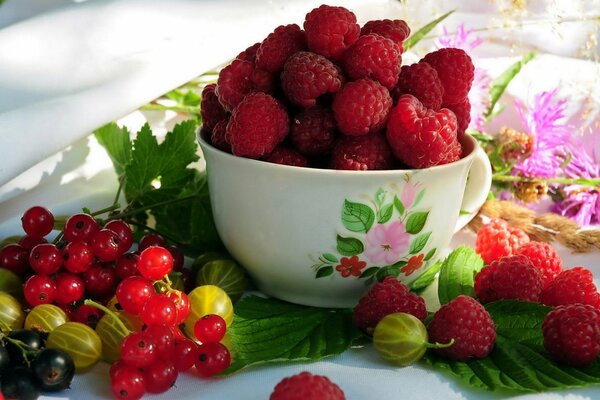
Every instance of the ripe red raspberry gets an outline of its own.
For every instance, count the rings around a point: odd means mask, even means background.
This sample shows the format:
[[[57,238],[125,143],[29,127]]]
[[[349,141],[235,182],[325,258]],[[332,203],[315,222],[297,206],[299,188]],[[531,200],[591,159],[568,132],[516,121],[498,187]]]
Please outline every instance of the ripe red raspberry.
[[[257,42],[245,50],[238,54],[235,58],[238,59],[250,62],[250,63],[255,64],[257,51],[261,44],[261,42]]]
[[[259,68],[255,68],[251,74],[249,79],[250,79],[253,88],[259,91],[266,93],[272,94],[274,90],[274,76],[269,72]]]
[[[342,63],[347,76],[353,80],[364,78],[374,79],[390,90],[396,85],[400,73],[401,61],[401,52],[397,45],[391,40],[382,36],[375,34],[362,36],[344,53]]]
[[[250,78],[254,70],[254,65],[247,61],[236,59],[232,63],[221,70],[217,82],[216,92],[220,103],[228,111],[232,111],[246,95],[251,92],[253,88],[253,84]]]
[[[540,301],[545,305],[552,306],[566,305],[578,303],[590,305],[600,310],[600,296],[593,280],[592,272],[583,267],[574,267],[574,268],[560,272],[553,281],[552,280],[542,292]]]
[[[562,261],[556,250],[551,245],[541,242],[531,241],[520,246],[514,254],[527,256],[531,262],[542,274],[543,282],[543,286],[547,287],[563,269],[562,265]]]
[[[544,346],[555,360],[572,366],[579,367],[591,364],[600,355],[600,313],[594,306],[579,304],[572,304],[558,307],[546,316],[542,326],[544,341]]]
[[[433,343],[447,344],[454,338],[454,342],[450,347],[434,349],[436,353],[449,359],[460,361],[466,361],[472,358],[485,358],[492,350],[496,340],[495,326],[491,317],[481,304],[471,297],[465,295],[461,295],[450,302],[441,307],[434,315],[428,327],[429,340]]]
[[[335,7],[323,5],[307,13],[304,24],[309,50],[334,60],[340,59],[345,50],[357,40],[360,34],[360,28],[357,23],[356,16],[350,11],[342,7]]]
[[[214,127],[212,131],[211,138],[211,144],[215,147],[226,152],[231,152],[231,148],[230,144],[226,140],[226,130],[229,119],[225,119],[218,122]]]
[[[296,52],[306,49],[306,40],[305,35],[298,25],[294,24],[282,25],[278,27],[270,34],[264,40],[256,52],[256,66],[271,73],[275,73],[281,70],[289,57]]]
[[[450,105],[444,105],[443,107],[451,110],[455,115],[457,119],[458,125],[458,136],[461,137],[469,126],[471,119],[471,105],[469,100],[470,99],[466,98],[461,102]]]
[[[216,84],[207,84],[202,91],[200,109],[203,126],[210,132],[218,122],[227,118],[228,114],[219,101],[216,92],[215,94]]]
[[[271,154],[265,157],[265,161],[278,164],[294,166],[302,167],[306,167],[310,164],[307,158],[295,150],[284,146],[278,146]]]
[[[435,111],[439,110],[441,106],[444,89],[435,69],[426,63],[416,63],[409,66],[402,66],[397,87],[399,94],[410,94],[416,97],[426,107]]]
[[[318,375],[314,375],[306,371],[301,372],[301,373],[282,379],[275,387],[268,400],[345,400],[345,396],[342,390],[334,383],[324,376]]]
[[[518,228],[510,226],[507,222],[501,219],[494,219],[477,231],[476,246],[476,251],[483,259],[486,264],[505,256],[511,255],[515,253],[519,247],[530,241],[526,233]]]
[[[271,96],[257,91],[246,96],[233,111],[226,130],[226,140],[230,143],[233,155],[251,158],[260,158],[272,152],[275,148],[287,135],[289,128],[289,118],[284,106]]]
[[[404,20],[393,20],[385,19],[383,20],[376,20],[368,21],[361,29],[361,36],[371,34],[378,34],[394,41],[399,48],[401,53],[403,52],[403,42],[410,34],[410,29]]]
[[[309,156],[321,155],[328,154],[331,150],[335,137],[335,132],[336,128],[335,121],[332,111],[328,108],[320,107],[317,106],[306,110],[298,114],[292,121],[290,133],[290,137],[293,145],[300,153]]]
[[[446,109],[442,109],[436,112],[427,108],[415,97],[411,95],[402,95],[399,99],[397,105],[392,110],[387,125],[387,137],[395,156],[409,166],[415,168],[425,168],[437,165],[445,164],[461,159],[462,149],[457,139],[457,125],[456,118],[453,113]]]
[[[340,68],[323,56],[309,52],[297,52],[288,59],[284,66],[281,76],[281,85],[284,92],[291,102],[297,105],[305,108],[314,106],[318,97],[327,93],[335,93],[342,87],[343,77]]]
[[[468,95],[474,76],[474,67],[468,54],[461,49],[453,48],[443,48],[426,55],[421,61],[429,63],[436,70],[444,88],[443,104],[448,105],[455,104],[463,101]]]
[[[343,135],[335,140],[331,154],[330,165],[331,169],[344,170],[386,170],[394,168],[394,158],[390,147],[382,133],[373,133],[368,135],[358,136],[347,136]]]
[[[357,136],[379,131],[384,128],[389,114],[392,107],[392,99],[387,89],[378,82],[367,79],[361,79],[356,81],[347,83],[336,95],[332,104],[332,108],[339,130],[346,135]]]
[[[353,317],[354,324],[367,333],[372,334],[378,322],[386,316],[393,313],[402,312],[411,314],[422,321],[428,316],[423,298],[409,291],[407,287],[399,281],[394,276],[388,276],[382,281],[375,284],[371,288],[359,301],[354,310]]]
[[[539,300],[540,294],[542,290],[542,277],[541,273],[530,261],[526,256],[520,255],[514,255],[512,256],[506,256],[494,261],[482,269],[475,277],[475,290],[477,297],[481,303],[486,303],[498,300],[507,299],[511,299],[535,302]]]

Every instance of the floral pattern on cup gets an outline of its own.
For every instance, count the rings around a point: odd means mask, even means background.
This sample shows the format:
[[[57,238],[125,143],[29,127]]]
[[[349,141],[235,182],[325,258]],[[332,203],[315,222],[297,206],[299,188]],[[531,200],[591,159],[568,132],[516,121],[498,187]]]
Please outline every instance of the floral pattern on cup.
[[[419,209],[419,204],[425,195],[425,189],[420,189],[420,184],[411,181],[407,178],[400,192],[390,189],[379,188],[373,196],[368,196],[368,202],[345,199],[342,209],[341,218],[345,231],[337,233],[335,252],[326,252],[319,255],[318,260],[312,267],[315,271],[315,278],[322,278],[338,274],[343,278],[352,278],[365,279],[369,285],[375,279],[380,280],[389,275],[408,277],[429,263],[436,252],[436,248],[426,249],[432,232],[425,229],[430,210]]]

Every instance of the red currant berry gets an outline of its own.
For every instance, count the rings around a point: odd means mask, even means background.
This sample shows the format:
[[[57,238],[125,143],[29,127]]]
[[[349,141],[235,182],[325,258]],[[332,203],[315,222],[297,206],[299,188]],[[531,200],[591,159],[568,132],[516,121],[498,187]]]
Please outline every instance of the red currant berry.
[[[56,273],[63,263],[62,255],[60,250],[55,244],[44,243],[46,244],[39,244],[32,249],[29,256],[29,262],[32,268],[36,273],[44,275],[50,275]]]
[[[166,243],[163,237],[157,234],[150,233],[145,235],[140,239],[138,246],[138,251],[141,252],[147,248],[151,246],[157,246],[164,247]]]
[[[184,372],[188,370],[193,367],[196,360],[197,353],[198,349],[198,345],[191,340],[187,339],[183,339],[175,342],[175,346],[173,356],[173,361],[175,362],[175,366],[178,372]]]
[[[28,250],[30,250],[38,244],[47,243],[47,240],[44,238],[38,238],[25,235],[19,240],[19,244],[24,248]]]
[[[82,273],[88,270],[92,265],[95,258],[90,245],[82,241],[75,241],[67,244],[63,250],[64,267],[69,271],[73,273]]]
[[[160,358],[164,359],[169,360],[173,357],[173,353],[175,344],[175,339],[172,331],[170,327],[163,325],[153,325],[147,327],[144,331],[148,336],[152,338],[156,345],[156,349]]]
[[[195,364],[198,374],[203,377],[211,377],[226,370],[230,365],[231,361],[230,352],[223,344],[216,342],[201,344],[198,348]]]
[[[156,246],[151,246],[142,251],[138,259],[137,266],[140,273],[143,276],[147,279],[155,281],[161,279],[172,271],[173,263],[173,258],[168,250],[162,247]]]
[[[64,311],[67,317],[68,322],[69,321],[73,320],[75,313],[75,309],[74,311],[73,305],[69,304],[66,304],[62,305],[56,305]]]
[[[155,290],[151,282],[139,276],[134,276],[124,279],[118,286],[116,292],[117,301],[126,312],[136,315],[140,313],[146,301],[151,297],[156,294]]]
[[[50,211],[43,207],[35,206],[26,211],[23,215],[21,219],[23,229],[30,237],[40,238],[44,237],[52,231],[54,224],[54,217]]]
[[[177,319],[175,325],[179,325],[185,322],[190,313],[191,305],[188,296],[183,292],[176,290],[166,293],[167,297],[171,299],[175,305],[177,309]]]
[[[117,260],[115,266],[115,271],[118,277],[122,279],[125,279],[131,276],[135,276],[139,275],[139,270],[138,272],[137,265],[138,255],[132,252],[128,252],[120,256]]]
[[[85,288],[83,280],[77,275],[69,273],[60,273],[53,279],[56,285],[57,293],[56,291],[55,302],[58,304],[67,304],[75,302],[79,300],[84,296]]]
[[[114,261],[124,252],[121,248],[121,240],[117,234],[113,231],[108,229],[102,229],[92,236],[91,247],[94,254],[98,259],[105,262]]]
[[[18,244],[7,244],[0,251],[0,267],[11,271],[20,276],[25,275],[29,270],[29,251]]]
[[[204,344],[215,342],[220,342],[223,338],[226,332],[226,324],[223,318],[216,314],[208,314],[198,319],[194,326],[194,335],[198,341]]]
[[[116,399],[129,400],[139,400],[146,392],[143,373],[132,367],[125,366],[117,369],[115,371],[111,377],[111,389]]]
[[[100,230],[100,228],[96,220],[91,215],[85,214],[75,214],[68,218],[65,224],[64,231],[64,237],[68,242],[79,241],[83,241],[89,244],[94,234]]]
[[[24,291],[24,296],[27,302],[33,307],[42,304],[49,304],[53,302],[56,296],[56,285],[47,275],[32,275],[25,283],[23,291]]]
[[[174,271],[181,272],[183,268],[184,264],[184,255],[177,247],[170,245],[165,248],[171,253],[171,254],[173,258],[173,266],[172,270]]]
[[[171,327],[176,341],[179,341],[184,340],[189,338],[180,330],[178,326],[174,326],[172,327]]]
[[[127,366],[123,361],[119,359],[111,364],[109,371],[109,375],[111,379],[112,379],[114,375],[120,371],[122,369],[127,367]]]
[[[121,241],[120,244],[122,253],[128,251],[133,243],[133,233],[130,226],[125,221],[121,220],[113,220],[104,225],[104,229],[108,229],[111,230],[117,234]]]
[[[84,272],[83,276],[86,290],[91,295],[100,297],[107,296],[112,294],[116,285],[117,279],[114,269],[108,266],[104,266],[98,263],[94,263],[88,270]]]
[[[142,322],[149,326],[154,325],[161,325],[174,326],[177,319],[177,310],[175,305],[172,300],[162,295],[154,295],[145,302],[140,315]]]
[[[71,320],[85,324],[89,326],[94,330],[98,322],[104,314],[104,312],[95,307],[83,304],[78,307],[73,316]]]
[[[121,344],[120,352],[121,358],[126,365],[136,368],[145,368],[154,362],[158,358],[158,353],[156,349],[156,345],[152,338],[144,332],[133,332],[126,337]]]
[[[150,393],[163,393],[173,386],[177,380],[178,374],[174,364],[164,360],[159,360],[144,369],[144,380],[146,383],[146,391]]]

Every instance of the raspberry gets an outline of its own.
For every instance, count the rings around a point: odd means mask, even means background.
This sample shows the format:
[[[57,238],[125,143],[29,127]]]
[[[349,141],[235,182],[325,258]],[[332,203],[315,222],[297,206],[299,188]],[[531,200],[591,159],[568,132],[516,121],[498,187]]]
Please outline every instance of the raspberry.
[[[361,79],[356,81],[347,83],[336,95],[332,104],[332,108],[339,130],[346,135],[357,136],[379,131],[384,128],[386,122],[392,106],[392,99],[387,89],[378,82],[367,79]]]
[[[456,134],[457,128],[456,118],[453,113],[446,109],[442,109],[436,112],[427,108],[415,97],[411,95],[402,95],[399,99],[397,105],[392,110],[387,125],[387,137],[395,156],[409,166],[415,168],[422,168],[449,163],[461,159],[462,149],[458,142]]]
[[[335,138],[335,122],[333,114],[330,109],[322,107],[313,107],[302,112],[293,119],[290,134],[292,143],[299,152],[307,156],[322,155],[330,152]]]
[[[475,290],[477,297],[481,303],[486,303],[498,300],[509,299],[537,302],[539,299],[543,284],[541,272],[534,266],[526,256],[520,255],[515,255],[511,256],[506,256],[494,261],[482,269],[475,277]]]
[[[281,70],[289,57],[296,52],[306,49],[306,40],[305,35],[298,25],[294,24],[282,25],[276,28],[273,33],[269,34],[259,47],[256,53],[256,66],[271,73],[275,73]]]
[[[470,100],[466,97],[463,101],[450,105],[444,105],[444,107],[450,109],[455,115],[457,119],[458,125],[458,135],[459,137],[464,134],[470,123],[471,119],[471,114],[470,116],[471,108]]]
[[[284,106],[271,96],[263,93],[258,92],[247,95],[234,110],[227,126],[226,137],[231,146],[233,155],[251,158],[259,158],[272,152],[275,148],[287,135],[289,128],[289,118]]]
[[[495,326],[491,317],[481,304],[471,297],[464,295],[460,295],[450,302],[441,307],[434,315],[428,327],[429,340],[433,343],[445,344],[454,339],[454,343],[450,347],[434,349],[438,354],[449,359],[460,361],[466,361],[471,358],[484,358],[491,352],[496,340]]]
[[[236,59],[238,59],[250,62],[250,63],[255,64],[257,51],[261,44],[261,42],[257,42],[236,56]]]
[[[546,243],[532,241],[519,247],[515,254],[527,256],[532,264],[541,272],[543,280],[543,286],[547,287],[563,269],[562,265],[562,261],[556,250],[550,245]]]
[[[393,313],[402,312],[411,314],[423,322],[427,316],[424,299],[419,296],[409,291],[407,287],[399,281],[394,276],[388,276],[382,281],[375,284],[371,288],[359,301],[354,310],[353,316],[353,320],[356,326],[371,335],[378,322],[386,316]]]
[[[201,96],[201,102],[200,109],[203,125],[208,131],[212,131],[217,122],[227,119],[228,115],[226,111],[220,103],[215,92],[216,84],[209,84],[204,87]]]
[[[301,373],[282,379],[275,387],[268,400],[345,400],[345,396],[342,390],[334,383],[324,376],[318,375],[314,375],[306,371],[301,372]]]
[[[251,92],[254,87],[250,78],[254,70],[253,64],[247,61],[236,59],[232,63],[221,70],[217,82],[216,92],[220,103],[227,111],[231,111],[240,103],[244,96]]]
[[[211,138],[211,142],[213,146],[217,148],[226,152],[231,152],[231,148],[230,144],[226,140],[226,130],[229,119],[225,119],[218,122],[214,127],[212,131]]]
[[[309,164],[308,159],[295,150],[287,147],[282,146],[278,146],[271,154],[265,157],[265,161],[272,163],[294,166],[303,167],[307,167]]]
[[[399,48],[401,53],[403,52],[403,42],[410,34],[410,29],[404,20],[393,20],[385,19],[383,20],[376,20],[368,21],[361,29],[361,36],[371,34],[378,34],[394,41]]]
[[[302,107],[311,107],[315,105],[318,97],[326,93],[335,93],[341,88],[343,81],[343,77],[340,68],[323,56],[309,52],[297,52],[288,59],[284,66],[281,76],[281,82],[282,88],[286,95],[293,103]]]
[[[324,5],[310,11],[306,16],[304,24],[308,46],[311,51],[317,53],[334,60],[340,59],[345,50],[359,38],[360,32],[360,28],[357,23],[356,16],[350,11],[342,7],[335,7]]]
[[[544,346],[555,360],[572,366],[579,367],[590,364],[600,355],[600,313],[594,306],[578,304],[557,307],[546,316],[542,326],[544,341]]]
[[[348,49],[343,56],[343,66],[347,76],[353,80],[364,78],[376,80],[388,89],[392,89],[398,81],[401,65],[401,52],[397,45],[391,40],[376,34],[362,36],[352,45]]]
[[[436,111],[440,109],[444,90],[436,70],[427,63],[416,63],[409,66],[402,66],[397,87],[398,91],[402,94],[410,94],[416,97],[426,107]]]
[[[515,253],[519,247],[530,241],[526,233],[518,228],[510,226],[507,222],[501,219],[494,219],[477,231],[476,246],[476,252],[480,254],[486,264],[505,256],[511,255]]]
[[[544,304],[550,306],[556,306],[573,304],[578,303],[590,305],[600,310],[600,296],[594,283],[592,272],[583,267],[574,267],[574,268],[560,272],[556,277],[542,292],[540,301]]]
[[[330,160],[330,167],[339,170],[384,170],[393,169],[395,161],[390,147],[382,133],[374,133],[369,135],[357,136],[340,136],[334,143]]]
[[[421,61],[429,64],[436,70],[444,88],[443,104],[448,105],[455,104],[463,101],[467,96],[471,86],[474,76],[474,67],[468,54],[461,49],[453,48],[443,48],[426,55]]]
[[[252,84],[252,87],[258,91],[266,93],[272,94],[274,87],[274,78],[272,74],[267,71],[263,70],[259,68],[255,68],[251,74],[249,78]]]

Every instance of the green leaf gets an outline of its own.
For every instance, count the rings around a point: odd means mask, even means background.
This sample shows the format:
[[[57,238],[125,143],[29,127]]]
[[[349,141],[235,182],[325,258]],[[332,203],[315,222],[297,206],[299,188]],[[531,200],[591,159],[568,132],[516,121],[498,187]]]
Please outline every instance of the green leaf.
[[[363,252],[364,248],[363,243],[359,239],[347,237],[343,237],[337,234],[337,245],[336,249],[341,255],[348,256],[352,256],[357,255]]]
[[[382,281],[384,279],[388,276],[392,276],[397,277],[400,273],[400,271],[401,265],[395,264],[391,265],[390,265],[382,267],[376,272],[375,277],[378,281]]]
[[[432,21],[421,28],[412,34],[409,38],[405,40],[403,44],[405,51],[413,47],[421,40],[434,28],[441,22],[454,12],[456,10],[453,10]]]
[[[431,232],[427,232],[422,234],[421,234],[414,238],[411,242],[409,248],[409,253],[412,254],[416,254],[420,252],[426,245],[428,241],[431,234]]]
[[[396,196],[394,196],[394,198],[393,202],[395,207],[398,211],[401,216],[403,215],[405,211],[405,207],[401,200]]]
[[[346,200],[345,199],[342,211],[342,222],[347,229],[353,232],[368,232],[375,220],[375,215],[373,210],[365,204],[353,202]]]
[[[438,272],[440,271],[442,263],[441,262],[437,262],[430,267],[414,281],[408,285],[410,290],[418,294],[422,293],[431,283],[433,283]]]
[[[436,252],[436,248],[431,248],[427,253],[424,258],[424,261],[427,261],[431,259],[435,253]]]
[[[428,218],[429,212],[414,212],[409,215],[406,225],[406,232],[412,234],[416,234],[420,232],[423,228]]]
[[[323,256],[324,259],[332,263],[336,263],[339,261],[337,257],[330,253],[324,253]]]
[[[419,204],[423,197],[425,193],[425,189],[422,189],[417,195],[414,202],[411,207],[412,208],[416,207]]]
[[[318,269],[315,278],[320,278],[332,275],[334,270],[332,266],[325,266]]]
[[[377,273],[377,271],[381,268],[379,267],[371,267],[363,271],[359,277],[360,278],[368,278],[372,276]]]
[[[505,91],[508,85],[521,70],[523,66],[535,57],[535,52],[529,52],[522,57],[522,59],[513,64],[509,67],[499,76],[493,81],[490,91],[490,104],[484,113],[484,117],[489,118],[492,114],[497,103],[502,95]]]
[[[191,90],[183,91],[179,89],[175,89],[164,95],[168,98],[178,103],[179,105],[193,107],[200,107],[201,96],[196,93],[195,91]]]
[[[276,300],[250,296],[236,303],[234,320],[227,332],[230,339],[233,363],[224,374],[229,374],[246,367],[260,363],[317,360],[330,356],[339,354],[349,348],[352,343],[363,335],[352,322],[352,310],[344,309],[329,309],[300,306]]]
[[[378,224],[382,224],[390,220],[393,214],[393,211],[394,207],[392,203],[384,205],[379,211],[378,216]]]
[[[464,294],[474,297],[474,276],[483,268],[484,263],[480,256],[471,248],[463,245],[453,250],[443,263],[440,271],[438,289],[439,300],[442,305],[447,303],[459,295]]]
[[[106,150],[113,163],[116,172],[119,178],[125,173],[125,167],[130,163],[132,156],[132,144],[130,138],[130,134],[126,127],[119,128],[116,123],[112,122],[94,131],[94,135],[98,141]]]

